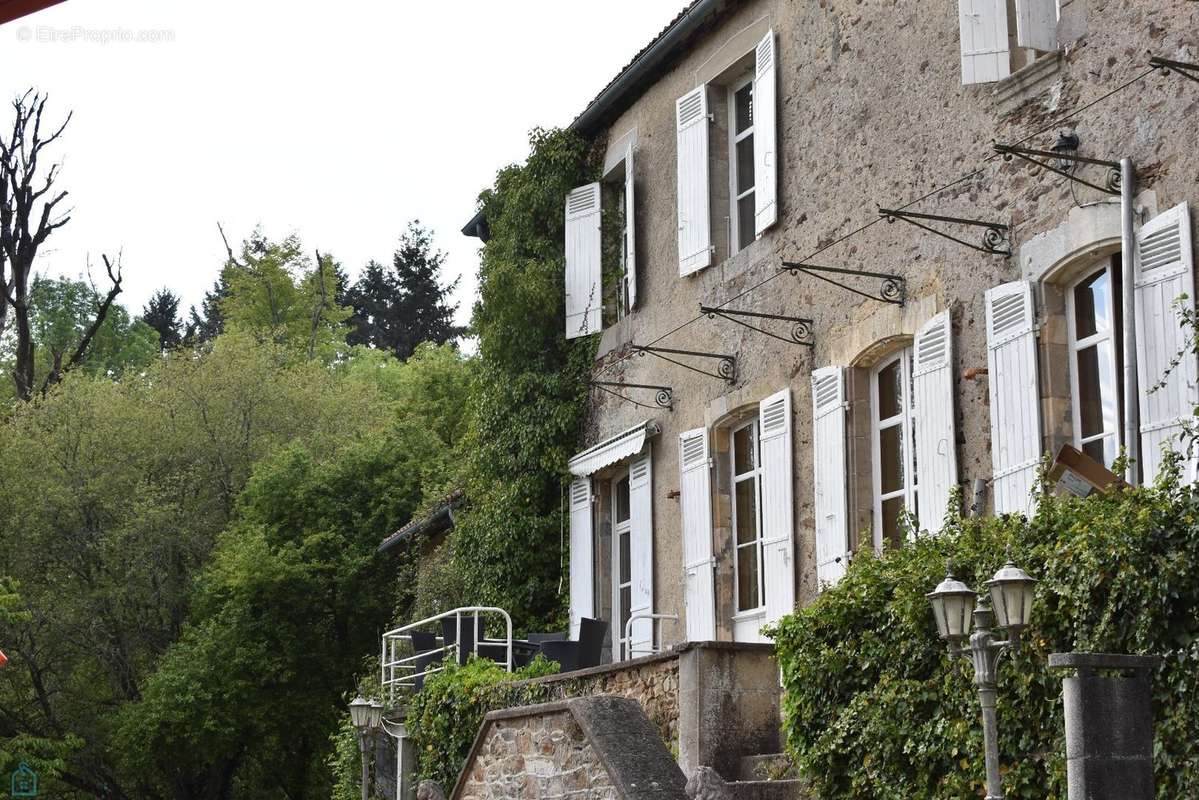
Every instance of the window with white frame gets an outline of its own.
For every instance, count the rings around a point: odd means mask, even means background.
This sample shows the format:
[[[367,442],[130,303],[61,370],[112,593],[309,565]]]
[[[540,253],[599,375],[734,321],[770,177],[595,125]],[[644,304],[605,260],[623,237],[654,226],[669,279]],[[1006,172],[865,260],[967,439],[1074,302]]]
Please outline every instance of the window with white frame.
[[[730,456],[732,465],[733,497],[734,562],[736,609],[738,613],[758,610],[763,606],[762,531],[760,483],[762,468],[759,452],[758,419],[754,418],[732,431]]]
[[[631,614],[632,596],[632,550],[631,546],[632,524],[630,485],[630,473],[625,470],[613,480],[612,505],[614,562],[612,573],[612,599],[613,617],[618,623],[617,632],[618,646],[614,651],[618,653],[627,651],[628,641],[624,634]]]
[[[755,240],[754,216],[755,202],[754,124],[753,74],[749,74],[731,86],[728,95],[729,164],[730,182],[730,252],[736,253]]]
[[[710,84],[701,84],[676,100],[677,216],[679,271],[683,277],[712,265],[716,248],[712,225],[729,222],[729,255],[743,248],[777,222],[777,145],[776,122],[777,75],[773,31],[768,31],[752,52],[733,64]],[[720,197],[714,207],[709,136],[714,122],[718,130],[727,130],[729,193],[728,213]],[[725,140],[716,141],[717,153],[724,152]],[[717,186],[723,182],[724,173],[719,171],[715,179]],[[727,102],[727,112],[719,111]]]
[[[902,523],[905,509],[914,515],[917,511],[917,490],[915,454],[915,420],[913,404],[912,348],[905,348],[875,366],[871,374],[872,456],[874,471],[874,537],[876,547],[881,547],[884,540],[896,545],[902,542]]]
[[[1122,324],[1120,256],[1117,254],[1073,284],[1067,293],[1067,307],[1074,442],[1076,447],[1098,462],[1110,467],[1119,453],[1121,441],[1122,400]]]

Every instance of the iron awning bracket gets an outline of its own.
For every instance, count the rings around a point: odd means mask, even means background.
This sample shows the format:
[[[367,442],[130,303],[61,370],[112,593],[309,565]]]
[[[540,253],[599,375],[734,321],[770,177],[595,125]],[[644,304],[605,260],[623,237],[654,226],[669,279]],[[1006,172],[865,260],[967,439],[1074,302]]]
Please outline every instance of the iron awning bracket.
[[[1118,162],[1097,159],[1060,152],[1054,152],[1009,145],[995,144],[993,149],[1009,161],[1012,157],[1016,157],[1095,190],[1111,195],[1120,196],[1120,166]],[[1108,169],[1108,177],[1105,186],[1099,186],[1053,164],[1053,160],[1068,161],[1073,163],[1103,166]]]
[[[814,323],[812,319],[793,316],[755,312],[718,307],[710,307],[700,304],[700,314],[706,314],[710,319],[718,316],[752,330],[777,340],[814,348]],[[789,333],[790,338],[779,335],[743,321],[737,317],[781,321],[792,323]]]
[[[782,266],[794,276],[803,273],[869,299],[902,306],[906,301],[906,281],[903,277],[891,274],[816,265],[800,262],[783,261]],[[879,292],[875,293],[867,292],[821,273],[849,276],[874,278],[882,281]]]
[[[652,409],[653,407],[630,398],[620,393],[620,389],[650,390],[655,392],[654,402],[658,408],[673,410],[673,392],[672,387],[666,386],[591,380],[588,384],[614,396],[638,406]]]
[[[1154,56],[1150,60],[1150,66],[1161,68],[1164,73],[1172,72],[1194,81],[1199,82],[1199,64],[1176,61]]]
[[[986,221],[912,212],[895,209],[886,209],[879,207],[879,214],[890,223],[900,220],[933,234],[982,253],[1010,257],[1012,251],[1001,247],[1007,242],[1009,229],[1007,225]],[[984,229],[981,244],[975,244],[926,224],[921,220],[929,222],[940,222],[982,228]]]
[[[736,356],[721,354],[637,345],[633,344],[631,349],[643,357],[647,353],[656,357],[697,373],[722,380],[731,384],[735,382],[736,376]],[[671,355],[713,359],[717,359],[717,368],[715,373],[707,371],[670,357]]]

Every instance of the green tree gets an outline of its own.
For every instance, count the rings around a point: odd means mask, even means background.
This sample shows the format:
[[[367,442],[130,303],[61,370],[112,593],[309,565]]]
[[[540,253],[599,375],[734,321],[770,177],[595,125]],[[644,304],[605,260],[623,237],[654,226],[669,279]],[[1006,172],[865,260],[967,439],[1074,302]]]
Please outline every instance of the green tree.
[[[31,619],[0,630],[20,666],[0,676],[0,749],[14,750],[31,741],[51,743],[67,755],[62,773],[45,787],[52,796],[153,796],[144,785],[162,777],[124,769],[126,755],[114,735],[125,707],[140,703],[173,643],[208,617],[191,620],[197,575],[210,563],[218,535],[232,524],[238,498],[258,463],[287,447],[302,447],[316,459],[324,459],[349,442],[368,441],[391,420],[389,405],[369,383],[350,381],[319,363],[293,359],[279,346],[232,333],[218,338],[209,352],[173,354],[152,363],[145,376],[128,374],[116,381],[74,373],[47,397],[16,409],[0,427],[0,573],[19,579]],[[363,473],[361,489],[391,496]],[[258,663],[258,682],[273,674],[271,659]],[[190,796],[163,790],[165,796]]]
[[[270,242],[258,230],[242,244],[240,259],[231,256],[222,274],[228,286],[228,294],[220,303],[221,316],[227,327],[247,332],[264,341],[272,341],[308,358],[332,359],[345,349],[345,321],[350,311],[337,305],[337,269],[331,258],[318,254],[315,263],[304,254],[298,237],[291,235],[279,242]]]
[[[433,250],[432,233],[414,219],[402,236],[389,270],[374,261],[368,263],[360,277],[346,292],[346,303],[352,307],[350,342],[389,351],[402,360],[407,359],[421,342],[446,343],[457,339],[464,331],[452,323],[457,307],[447,300],[458,284],[458,279],[443,287],[440,282],[440,274],[444,265],[445,253]]]
[[[189,320],[184,335],[184,341],[194,346],[202,345],[215,339],[224,329],[224,317],[220,306],[229,294],[229,284],[223,271],[214,283],[212,288],[206,292],[198,311],[194,304],[189,311]]]
[[[179,346],[183,339],[183,324],[179,316],[179,297],[168,289],[162,288],[155,292],[143,309],[142,320],[158,333],[160,350],[169,350]]]

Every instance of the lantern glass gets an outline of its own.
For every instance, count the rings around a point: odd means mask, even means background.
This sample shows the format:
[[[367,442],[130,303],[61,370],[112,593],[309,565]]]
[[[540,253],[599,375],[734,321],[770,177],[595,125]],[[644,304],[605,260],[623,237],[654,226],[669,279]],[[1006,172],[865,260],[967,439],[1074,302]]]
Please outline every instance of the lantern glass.
[[[384,708],[382,703],[376,700],[371,700],[369,707],[369,715],[368,719],[369,729],[376,730],[382,727],[383,712]]]
[[[355,728],[361,731],[369,729],[371,720],[371,702],[358,695],[349,705],[352,723]]]
[[[1009,561],[986,585],[989,590],[997,627],[1020,630],[1029,624],[1034,602],[1036,580]]]
[[[927,595],[933,610],[939,634],[942,638],[951,641],[959,641],[969,636],[972,625],[972,615],[976,600],[976,594],[963,583],[949,574],[935,590]]]

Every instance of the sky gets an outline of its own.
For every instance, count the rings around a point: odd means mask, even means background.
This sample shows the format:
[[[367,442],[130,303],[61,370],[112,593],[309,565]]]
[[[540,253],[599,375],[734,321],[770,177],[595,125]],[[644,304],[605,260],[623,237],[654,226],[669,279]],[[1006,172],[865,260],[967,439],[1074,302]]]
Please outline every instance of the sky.
[[[474,212],[477,195],[504,165],[524,160],[530,128],[567,125],[617,72],[679,12],[684,0],[608,0],[600,5],[568,0],[463,0],[459,2],[262,0],[70,0],[0,27],[0,123],[9,124],[8,100],[32,87],[49,95],[46,114],[51,121],[75,113],[52,156],[64,164],[57,184],[67,191],[72,220],[43,244],[36,269],[40,274],[79,277],[89,268],[103,287],[102,253],[122,255],[125,303],[136,314],[157,288],[169,287],[191,306],[212,284],[225,257],[218,221],[235,245],[259,224],[271,239],[297,233],[307,249],[330,253],[354,276],[369,259],[389,261],[407,221],[418,218],[434,232],[436,246],[446,252],[445,280],[460,276],[458,322],[467,322],[477,287],[478,242],[459,233]]]

